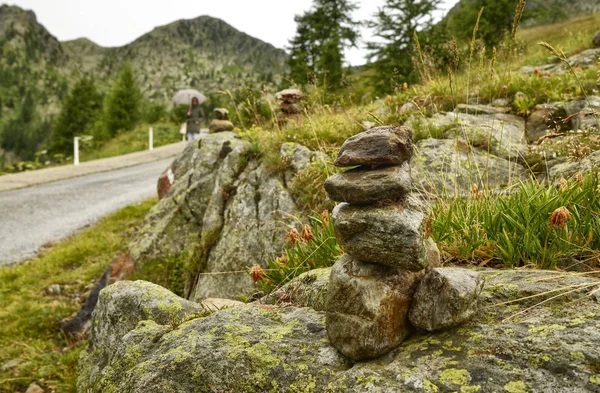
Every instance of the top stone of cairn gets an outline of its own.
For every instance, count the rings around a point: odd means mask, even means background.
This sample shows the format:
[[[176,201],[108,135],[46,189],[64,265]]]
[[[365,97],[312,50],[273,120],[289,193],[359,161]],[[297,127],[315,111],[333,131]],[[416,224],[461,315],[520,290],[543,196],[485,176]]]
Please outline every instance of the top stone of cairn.
[[[412,132],[410,128],[406,127],[397,127],[385,126],[370,129],[352,137],[346,140],[342,146],[334,165],[340,167],[367,165],[399,165],[411,159],[413,153],[412,136]]]

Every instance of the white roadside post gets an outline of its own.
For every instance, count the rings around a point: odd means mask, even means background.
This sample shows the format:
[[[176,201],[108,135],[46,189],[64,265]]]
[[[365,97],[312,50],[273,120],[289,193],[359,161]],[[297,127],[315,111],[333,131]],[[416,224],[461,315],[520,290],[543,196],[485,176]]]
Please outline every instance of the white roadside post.
[[[74,165],[79,165],[79,137],[74,137]]]
[[[149,150],[152,151],[153,149],[153,129],[151,126],[149,129]]]

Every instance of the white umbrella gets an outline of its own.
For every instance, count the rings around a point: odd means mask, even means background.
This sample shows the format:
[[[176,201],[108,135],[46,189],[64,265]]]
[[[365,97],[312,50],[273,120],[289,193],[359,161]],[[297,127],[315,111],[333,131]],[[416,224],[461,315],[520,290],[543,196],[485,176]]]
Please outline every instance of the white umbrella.
[[[173,97],[173,102],[177,105],[191,105],[191,101],[194,97],[198,99],[199,104],[206,102],[206,97],[201,93],[197,90],[193,89],[182,89],[177,92]]]

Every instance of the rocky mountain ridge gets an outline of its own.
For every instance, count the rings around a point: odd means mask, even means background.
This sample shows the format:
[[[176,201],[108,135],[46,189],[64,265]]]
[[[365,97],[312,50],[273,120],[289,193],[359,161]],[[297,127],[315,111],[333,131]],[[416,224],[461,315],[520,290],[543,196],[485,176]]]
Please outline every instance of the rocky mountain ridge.
[[[64,95],[69,84],[74,80],[73,75],[90,74],[96,76],[101,88],[106,87],[125,62],[130,62],[136,71],[138,80],[146,97],[166,103],[175,90],[184,87],[195,87],[209,93],[230,89],[242,82],[258,85],[272,81],[284,71],[286,55],[284,51],[239,31],[223,21],[209,16],[203,16],[188,20],[181,20],[156,28],[151,32],[122,47],[104,48],[85,38],[60,43],[37,19],[34,13],[15,6],[1,5],[0,10],[0,50],[4,54],[0,64],[2,105],[11,109],[26,90],[44,96],[38,103],[45,107],[45,113],[56,113],[58,109],[57,103]],[[57,83],[51,84],[39,82],[49,79]]]

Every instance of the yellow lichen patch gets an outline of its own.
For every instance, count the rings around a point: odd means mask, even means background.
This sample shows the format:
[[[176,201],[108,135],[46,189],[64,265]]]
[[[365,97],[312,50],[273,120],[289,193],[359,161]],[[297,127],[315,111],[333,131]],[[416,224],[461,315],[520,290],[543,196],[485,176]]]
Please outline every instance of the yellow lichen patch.
[[[469,332],[469,337],[468,341],[480,341],[484,338],[483,337],[481,334],[473,332]]]
[[[600,374],[595,374],[597,375],[591,375],[589,379],[590,383],[597,384],[595,385],[600,385]]]
[[[570,352],[570,356],[575,359],[585,359],[585,357],[583,353],[581,352]]]
[[[528,391],[524,382],[522,381],[511,381],[504,385],[504,390],[508,393],[528,393]]]
[[[265,339],[270,340],[274,342],[281,342],[285,336],[289,336],[293,333],[294,327],[299,324],[293,320],[292,322],[275,326],[266,326],[260,328],[261,332],[261,337]]]
[[[462,386],[460,392],[463,393],[476,393],[480,391],[481,390],[481,386],[479,385],[473,385],[471,386]]]
[[[563,325],[553,324],[554,325],[535,326],[531,326],[528,332],[532,334],[538,334],[541,336],[546,337],[552,333],[556,332],[557,331],[561,331],[567,329],[567,327]]]
[[[439,379],[442,383],[448,383],[461,386],[468,385],[471,379],[470,373],[467,370],[463,369],[450,368],[445,370],[440,374]]]
[[[569,326],[576,326],[583,325],[587,319],[589,319],[595,316],[594,312],[589,314],[580,316],[574,319],[569,322]]]
[[[434,393],[439,391],[439,390],[438,386],[434,384],[430,381],[427,379],[423,379],[423,387],[426,392],[432,392]]]

